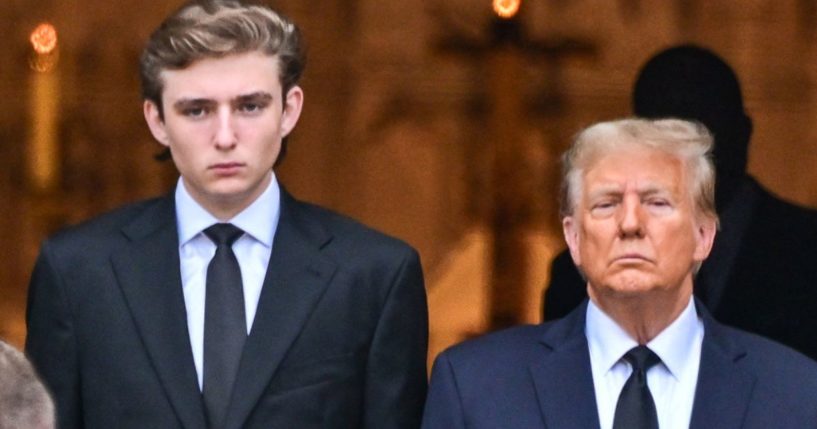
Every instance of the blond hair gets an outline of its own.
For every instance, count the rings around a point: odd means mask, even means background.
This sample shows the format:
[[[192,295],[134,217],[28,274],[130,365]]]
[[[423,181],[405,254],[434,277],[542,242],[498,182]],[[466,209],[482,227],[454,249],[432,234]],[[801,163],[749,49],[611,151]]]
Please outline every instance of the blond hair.
[[[263,6],[245,5],[233,0],[201,0],[188,3],[164,21],[150,37],[140,59],[140,74],[143,98],[154,102],[161,111],[161,95],[163,88],[161,74],[162,70],[182,70],[198,60],[208,58],[219,58],[231,55],[259,51],[271,56],[277,56],[279,63],[279,76],[284,95],[297,83],[303,72],[305,61],[300,32],[297,26],[283,15]]]
[[[689,194],[693,197],[696,215],[718,220],[714,202],[715,184],[714,167],[710,156],[713,145],[713,139],[706,127],[697,122],[670,118],[654,120],[635,118],[630,118],[595,124],[578,133],[569,149],[563,156],[563,168],[561,194],[561,218],[572,216],[580,196],[583,175],[597,160],[605,155],[627,146],[642,147],[664,151],[676,157],[683,162],[687,172]]]

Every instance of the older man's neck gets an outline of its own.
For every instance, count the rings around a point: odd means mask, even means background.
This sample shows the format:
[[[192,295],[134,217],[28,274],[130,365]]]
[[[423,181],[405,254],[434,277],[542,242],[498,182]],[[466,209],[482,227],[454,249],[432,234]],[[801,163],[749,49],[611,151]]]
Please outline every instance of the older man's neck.
[[[599,296],[593,293],[592,287],[588,290],[590,297],[596,305],[611,318],[637,342],[642,345],[646,344],[657,336],[678,318],[688,304],[691,294],[691,288],[687,291],[655,291],[624,296],[620,294],[613,296]]]

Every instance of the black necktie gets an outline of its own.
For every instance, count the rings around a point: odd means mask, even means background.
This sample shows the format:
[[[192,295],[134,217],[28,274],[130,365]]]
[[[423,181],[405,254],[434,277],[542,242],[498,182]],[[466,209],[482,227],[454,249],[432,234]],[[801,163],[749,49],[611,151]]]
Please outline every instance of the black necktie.
[[[223,425],[242,351],[247,335],[242,280],[239,266],[231,245],[243,234],[242,230],[230,224],[220,223],[207,228],[204,232],[217,246],[215,254],[208,266],[206,280],[203,360],[203,395],[210,428],[217,428]]]
[[[613,429],[658,429],[658,422],[655,404],[647,383],[646,373],[649,368],[660,362],[660,358],[646,346],[640,345],[631,349],[624,355],[624,359],[630,363],[633,369],[632,373],[626,382],[621,392],[617,403],[613,425]]]

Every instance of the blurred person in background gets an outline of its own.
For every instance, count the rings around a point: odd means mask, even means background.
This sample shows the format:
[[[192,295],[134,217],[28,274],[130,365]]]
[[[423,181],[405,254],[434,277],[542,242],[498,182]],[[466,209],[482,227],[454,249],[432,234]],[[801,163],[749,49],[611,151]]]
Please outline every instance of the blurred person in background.
[[[32,366],[21,352],[0,339],[0,429],[55,429],[55,415],[53,401]]]

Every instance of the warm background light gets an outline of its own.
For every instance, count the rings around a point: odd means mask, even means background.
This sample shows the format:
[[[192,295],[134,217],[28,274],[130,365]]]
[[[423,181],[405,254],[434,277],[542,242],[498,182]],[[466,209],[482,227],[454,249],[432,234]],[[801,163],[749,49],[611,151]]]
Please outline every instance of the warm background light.
[[[60,77],[55,68],[59,55],[56,27],[49,23],[41,23],[31,32],[30,39],[34,52],[29,61],[32,69],[36,72],[32,74],[29,89],[29,105],[31,122],[29,140],[26,150],[29,185],[34,192],[47,194],[55,190],[59,181],[60,168],[60,145],[57,137],[59,124]]]
[[[493,8],[496,14],[500,17],[504,19],[509,19],[516,15],[519,10],[521,4],[521,0],[493,0]]]
[[[52,52],[57,46],[57,32],[54,26],[48,23],[42,23],[37,26],[31,34],[30,40],[34,50],[39,54],[47,54]]]

